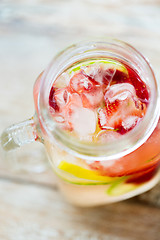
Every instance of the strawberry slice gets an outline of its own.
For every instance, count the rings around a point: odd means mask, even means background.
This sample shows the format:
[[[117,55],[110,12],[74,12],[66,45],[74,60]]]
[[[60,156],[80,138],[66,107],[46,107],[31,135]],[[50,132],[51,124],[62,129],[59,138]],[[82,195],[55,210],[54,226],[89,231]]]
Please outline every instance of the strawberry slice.
[[[80,94],[83,104],[84,107],[89,108],[95,108],[102,104],[103,102],[103,96],[104,98],[102,87],[100,86],[94,86],[91,92],[84,92]]]
[[[59,105],[60,110],[62,110],[68,102],[69,101],[69,97],[70,93],[68,92],[67,88],[62,88],[64,89],[58,89],[55,91],[54,98],[57,103],[58,107]]]
[[[96,64],[95,62],[95,64],[87,66],[82,67],[84,75],[88,77],[91,81],[92,82],[96,85],[102,85],[103,83],[103,74],[104,70],[102,68],[100,64]]]
[[[106,85],[111,84],[111,82],[112,82],[117,71],[120,71],[115,69],[115,68],[110,69],[110,68],[106,70],[105,70],[103,74],[103,83]]]
[[[112,84],[128,83],[130,83],[130,78],[129,80],[128,72],[124,72],[120,70],[116,69],[116,70],[112,78]],[[113,71],[111,68],[110,72],[112,70]],[[108,73],[107,74],[108,76]]]
[[[141,103],[141,101],[137,98],[134,87],[131,84],[127,83],[124,83],[120,84],[113,85],[106,91],[105,96],[104,95],[106,105],[104,108],[100,109],[98,116],[99,121],[99,125],[101,129],[113,129],[117,131],[122,134],[123,134],[132,129],[144,115],[146,109],[145,104]]]
[[[137,97],[144,103],[148,104],[149,102],[149,89],[148,89],[146,84],[144,84],[146,83],[142,81],[137,73],[132,69],[128,67],[129,78],[131,83],[135,88]]]
[[[63,106],[62,110],[59,114],[58,117],[61,116],[64,120],[63,128],[64,127],[66,129],[71,130],[69,131],[73,130],[72,122],[71,121],[71,117],[74,112],[75,108],[80,107],[82,107],[82,101],[79,95],[80,94],[74,93],[73,93],[69,95],[68,100],[65,106]]]
[[[68,102],[69,100],[69,96],[70,94],[67,88],[56,89],[55,87],[52,87],[50,93],[49,100],[49,104],[51,108],[53,108],[55,112],[61,112],[64,107]]]
[[[49,99],[49,103],[50,107],[54,109],[55,112],[58,112],[59,111],[59,107],[56,101],[55,97],[55,93],[56,89],[53,87],[52,87],[50,92]]]
[[[121,63],[116,61],[116,60],[109,59],[107,60],[103,60],[99,62],[97,62],[91,65],[82,67],[82,70],[83,68],[85,74],[95,80],[98,84],[103,85],[105,85],[102,87],[106,87],[106,85],[111,84],[127,82],[129,81],[128,74],[128,72],[125,66]]]
[[[140,109],[136,108],[135,102],[131,99],[127,100],[129,101],[125,101],[122,105],[122,102],[115,101],[114,103],[110,104],[99,111],[99,116],[98,114],[99,120],[98,122],[101,129],[110,129],[115,130],[120,133],[123,134],[129,131],[135,127],[139,120],[143,117],[144,113],[144,111]]]
[[[82,100],[84,108],[94,108],[96,107],[102,102],[103,98],[103,93],[102,88],[99,83],[97,83],[91,76],[87,76],[82,70],[77,73],[74,74],[70,81],[70,87],[72,92],[77,93],[79,94]]]
[[[128,156],[123,158],[115,160],[105,161],[99,162],[101,161],[94,161],[93,163],[89,164],[89,167],[94,170],[98,170],[102,176],[117,177],[127,176],[131,175],[129,179],[128,178],[127,183],[133,183],[131,182],[138,183],[138,184],[149,180],[155,175],[158,169],[159,165],[159,163],[153,161],[152,163],[147,165],[144,160],[144,159],[137,158],[131,159]],[[146,173],[152,173],[151,175],[149,174],[149,175]],[[133,155],[135,155],[134,152]]]
[[[54,120],[58,123],[60,127],[65,128],[65,115],[64,110],[67,105],[69,101],[70,95],[70,93],[67,88],[56,89],[54,86],[51,89],[49,98],[50,112],[52,115]]]
[[[123,100],[122,101],[128,98],[128,97],[132,97],[136,96],[136,93],[134,88],[131,84],[127,83],[119,83],[121,84],[117,84],[113,85],[106,90],[104,97],[106,104],[115,102],[115,100],[119,100],[119,101]]]
[[[80,72],[75,73],[71,79],[70,82],[70,84],[69,84],[72,91],[75,92],[79,93],[79,94],[83,92],[88,92],[92,91],[93,87],[93,83],[92,82],[89,78],[89,77],[84,75],[83,71],[78,71]]]
[[[130,183],[141,184],[152,179],[157,172],[158,170],[158,164],[155,164],[153,167],[149,168],[146,170],[140,172],[133,175],[132,174],[130,178],[129,176],[129,179],[127,179],[126,183]]]

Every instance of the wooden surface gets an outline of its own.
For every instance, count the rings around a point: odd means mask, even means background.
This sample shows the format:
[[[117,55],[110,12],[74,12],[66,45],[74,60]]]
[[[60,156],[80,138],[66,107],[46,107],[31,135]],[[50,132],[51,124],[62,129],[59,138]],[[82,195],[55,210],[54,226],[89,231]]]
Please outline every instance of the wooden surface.
[[[23,0],[1,1],[0,1],[0,115],[0,132],[10,124],[24,120],[32,116],[34,111],[32,92],[35,79],[56,53],[71,43],[88,38],[111,36],[127,41],[141,51],[150,61],[156,74],[157,79],[160,79],[160,0],[147,0],[132,1],[122,0],[109,1],[105,0],[67,0]],[[48,165],[46,155],[42,145],[37,143],[23,147],[21,150],[5,155],[1,150],[0,161],[0,239],[5,240],[53,240],[122,240],[128,239],[160,240],[160,208],[142,202],[138,198],[102,207],[81,209],[72,206],[66,202],[58,191],[55,178]],[[147,195],[148,199],[159,198],[157,186]],[[146,195],[142,195],[141,199],[146,199]]]

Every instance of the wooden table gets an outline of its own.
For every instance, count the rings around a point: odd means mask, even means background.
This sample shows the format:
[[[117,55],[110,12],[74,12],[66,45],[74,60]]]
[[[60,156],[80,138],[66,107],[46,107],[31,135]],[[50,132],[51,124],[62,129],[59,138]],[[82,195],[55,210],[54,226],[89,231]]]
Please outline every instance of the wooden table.
[[[69,0],[34,0],[30,1],[26,0],[21,1],[17,0],[7,1],[0,0],[0,75],[1,79],[0,98],[0,132],[10,124],[24,120],[33,115],[34,110],[32,92],[34,81],[57,51],[74,42],[88,38],[92,39],[98,36],[112,36],[128,42],[141,51],[150,61],[159,80],[160,78],[160,0],[147,0],[131,1],[123,0],[108,1],[104,0],[83,0],[79,1]],[[21,150],[5,155],[1,150],[0,162],[0,240],[7,240],[77,240],[125,240],[131,239],[160,240],[160,208],[145,204],[136,198],[123,202],[96,208],[78,208],[66,203],[58,191],[55,178],[48,166],[45,153],[42,145],[37,143],[23,147]],[[41,168],[36,167],[41,163]]]

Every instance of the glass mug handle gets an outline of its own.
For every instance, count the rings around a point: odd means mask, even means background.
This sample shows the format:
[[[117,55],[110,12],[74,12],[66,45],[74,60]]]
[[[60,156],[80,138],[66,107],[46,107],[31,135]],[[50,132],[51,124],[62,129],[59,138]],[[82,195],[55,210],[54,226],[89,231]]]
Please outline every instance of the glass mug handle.
[[[1,142],[2,148],[6,151],[8,151],[17,148],[26,144],[29,143],[39,140],[41,142],[43,142],[41,136],[40,138],[40,134],[38,134],[36,120],[35,122],[35,117],[30,118],[18,124],[16,124],[12,125],[4,130],[1,136]]]

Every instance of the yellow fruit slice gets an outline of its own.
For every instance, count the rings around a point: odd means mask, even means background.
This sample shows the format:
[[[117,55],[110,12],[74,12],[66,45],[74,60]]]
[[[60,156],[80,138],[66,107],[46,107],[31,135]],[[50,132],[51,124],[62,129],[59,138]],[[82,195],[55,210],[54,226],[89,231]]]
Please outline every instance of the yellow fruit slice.
[[[69,163],[65,161],[61,161],[59,165],[58,166],[59,169],[64,171],[76,177],[81,179],[90,180],[106,182],[111,182],[116,180],[120,178],[115,177],[113,178],[114,177],[101,176],[97,171],[86,169],[71,163]]]

